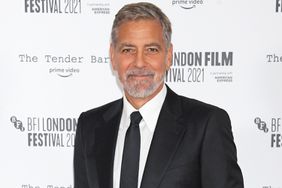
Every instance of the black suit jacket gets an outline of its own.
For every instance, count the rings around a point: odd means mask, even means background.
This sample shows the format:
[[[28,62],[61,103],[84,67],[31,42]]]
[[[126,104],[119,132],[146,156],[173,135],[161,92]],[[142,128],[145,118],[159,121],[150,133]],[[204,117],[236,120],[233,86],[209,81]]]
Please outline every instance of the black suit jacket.
[[[161,110],[156,127],[147,159],[141,184],[141,188],[243,188],[243,179],[241,171],[237,163],[236,148],[233,139],[229,117],[225,111],[216,107],[194,100],[177,95],[173,91],[168,88],[167,95]],[[113,184],[113,165],[115,148],[118,130],[122,112],[123,104],[122,99],[115,101],[98,108],[82,113],[79,119],[77,128],[74,155],[74,188],[112,188]]]

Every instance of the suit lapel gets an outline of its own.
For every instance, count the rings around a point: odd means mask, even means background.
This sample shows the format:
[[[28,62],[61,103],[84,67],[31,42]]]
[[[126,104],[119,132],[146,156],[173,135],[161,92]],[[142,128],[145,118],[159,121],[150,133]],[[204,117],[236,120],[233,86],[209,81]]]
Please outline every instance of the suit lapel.
[[[146,164],[143,175],[141,186],[141,188],[154,188],[158,187],[159,183],[161,182],[162,178],[166,171],[182,138],[184,134],[185,130],[181,125],[179,117],[181,114],[181,107],[179,99],[177,95],[172,91],[168,88],[167,95],[162,108],[160,114],[154,134],[147,159]]]
[[[108,111],[106,111],[103,117],[104,123],[103,121],[102,125],[96,128],[95,132],[96,166],[97,166],[98,178],[99,184],[101,188],[112,188],[113,186],[113,166],[115,150],[116,142],[118,131],[122,110],[122,100],[120,100],[112,106]]]
[[[178,96],[168,88],[167,95],[162,108],[160,114],[151,144],[145,167],[141,184],[141,188],[156,188],[160,183],[172,159],[185,132],[185,130],[181,124],[181,119],[179,118],[181,114],[180,102]],[[99,186],[100,188],[113,188],[113,166],[116,142],[122,111],[122,100],[118,100],[109,110],[105,112],[100,126],[95,129],[95,154]]]

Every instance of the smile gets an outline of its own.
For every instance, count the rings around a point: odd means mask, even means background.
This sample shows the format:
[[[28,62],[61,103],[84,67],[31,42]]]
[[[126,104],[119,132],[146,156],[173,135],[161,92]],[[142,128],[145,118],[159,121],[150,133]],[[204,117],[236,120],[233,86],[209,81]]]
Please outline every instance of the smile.
[[[131,74],[127,76],[128,79],[133,78],[138,78],[136,79],[141,78],[139,79],[146,78],[153,78],[154,76],[154,74]]]

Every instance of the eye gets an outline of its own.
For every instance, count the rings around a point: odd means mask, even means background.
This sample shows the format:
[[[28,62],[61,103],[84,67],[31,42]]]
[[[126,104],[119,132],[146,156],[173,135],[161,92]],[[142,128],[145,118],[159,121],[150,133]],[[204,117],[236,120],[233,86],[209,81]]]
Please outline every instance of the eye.
[[[155,47],[150,47],[146,49],[147,52],[153,54],[155,54],[159,52],[159,49]]]
[[[121,52],[126,54],[129,53],[135,53],[135,49],[133,48],[123,48],[121,51]]]

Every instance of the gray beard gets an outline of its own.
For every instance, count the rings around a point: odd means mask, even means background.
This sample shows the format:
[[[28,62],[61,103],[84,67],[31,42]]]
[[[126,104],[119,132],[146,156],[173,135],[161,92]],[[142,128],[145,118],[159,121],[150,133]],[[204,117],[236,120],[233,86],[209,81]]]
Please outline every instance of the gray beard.
[[[125,82],[123,85],[124,90],[131,96],[135,98],[145,98],[153,94],[159,87],[163,82],[164,78],[164,76],[162,76],[162,77],[159,81],[155,82],[153,82],[145,89],[142,88],[142,85],[147,84],[148,84],[146,80],[144,81],[136,81],[133,83],[131,83]]]

